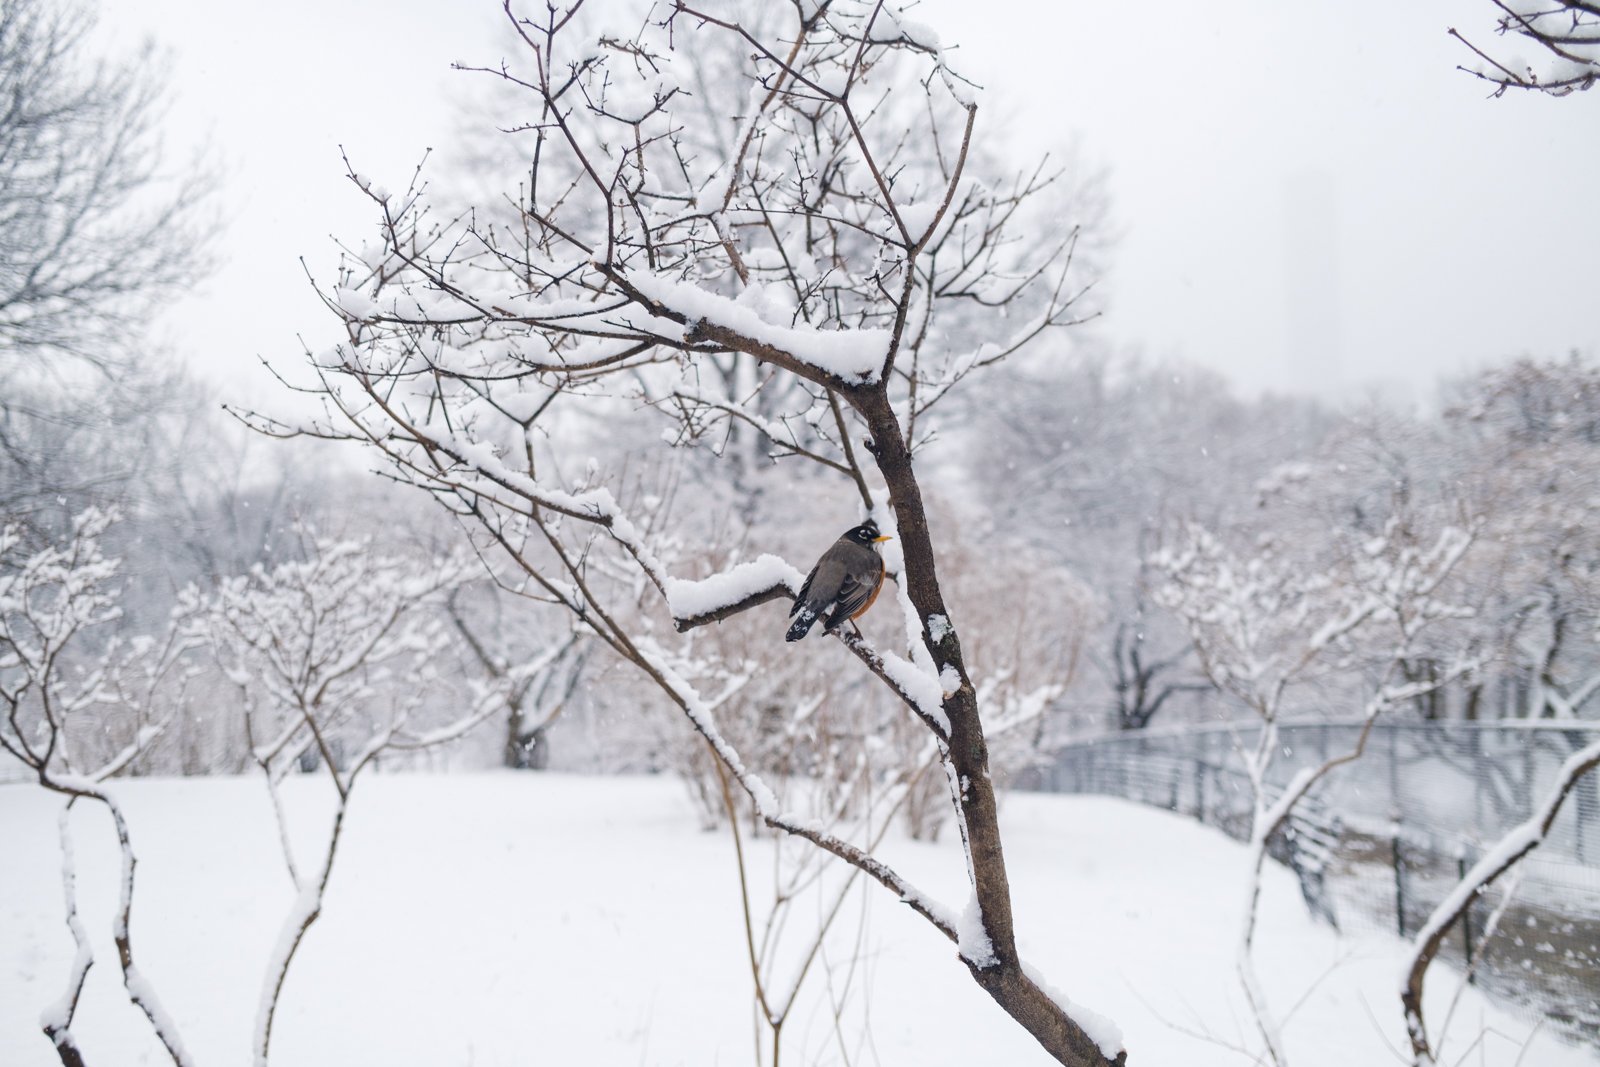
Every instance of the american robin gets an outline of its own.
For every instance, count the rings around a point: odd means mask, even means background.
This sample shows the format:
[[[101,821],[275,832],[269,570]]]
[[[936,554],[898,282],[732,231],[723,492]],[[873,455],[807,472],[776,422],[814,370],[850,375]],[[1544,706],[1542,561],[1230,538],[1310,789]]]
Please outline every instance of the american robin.
[[[876,545],[892,538],[881,534],[875,523],[870,520],[844,533],[821,557],[810,573],[796,598],[790,614],[793,620],[785,639],[791,642],[804,638],[820,615],[832,609],[825,626],[825,632],[833,634],[843,622],[857,618],[869,609],[882,587],[885,567]]]

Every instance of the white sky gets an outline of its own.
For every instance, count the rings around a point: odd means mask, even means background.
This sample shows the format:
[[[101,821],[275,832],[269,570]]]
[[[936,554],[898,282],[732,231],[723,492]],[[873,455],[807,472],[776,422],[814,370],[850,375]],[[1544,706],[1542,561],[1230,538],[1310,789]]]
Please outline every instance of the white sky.
[[[1104,331],[1155,356],[1179,356],[1218,368],[1248,387],[1342,392],[1378,385],[1404,395],[1422,393],[1436,375],[1527,353],[1554,357],[1576,347],[1600,355],[1600,213],[1592,210],[1600,169],[1600,91],[1559,100],[1521,95],[1488,101],[1483,84],[1454,68],[1472,58],[1444,32],[1451,24],[1488,45],[1494,10],[1487,0],[1361,0],[1288,4],[1266,0],[1148,0],[1136,5],[1070,0],[925,0],[910,13],[939,30],[955,66],[986,86],[984,111],[1032,152],[1078,138],[1090,161],[1107,166],[1118,230]],[[245,6],[186,0],[147,0],[104,10],[104,24],[123,38],[149,35],[171,50],[173,143],[183,145],[208,130],[226,169],[224,265],[165,320],[174,345],[223,381],[234,398],[268,387],[257,354],[294,366],[300,334],[326,342],[331,322],[305,284],[299,256],[325,277],[336,259],[330,235],[356,236],[370,223],[366,202],[343,180],[338,145],[373,179],[400,188],[426,147],[447,148],[458,114],[449,104],[473,76],[449,70],[452,59],[493,65],[501,54],[498,4],[395,0],[296,0]]]

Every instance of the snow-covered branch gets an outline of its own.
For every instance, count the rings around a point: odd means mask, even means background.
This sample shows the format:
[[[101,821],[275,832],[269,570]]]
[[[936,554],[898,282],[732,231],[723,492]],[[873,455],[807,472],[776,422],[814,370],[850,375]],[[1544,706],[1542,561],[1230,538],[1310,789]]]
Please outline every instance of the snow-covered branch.
[[[1413,940],[1411,956],[1402,975],[1401,998],[1414,1067],[1431,1067],[1438,1062],[1434,1042],[1430,1039],[1423,1009],[1423,989],[1428,969],[1438,953],[1446,934],[1460,921],[1476,898],[1544,842],[1563,806],[1582,778],[1600,767],[1600,741],[1595,741],[1571,754],[1557,772],[1553,783],[1532,815],[1501,838],[1469,870],[1434,909]]]
[[[1499,13],[1494,33],[1530,43],[1540,50],[1545,64],[1540,69],[1518,57],[1497,58],[1479,47],[1453,27],[1447,32],[1477,56],[1478,64],[1460,68],[1495,86],[1496,97],[1510,88],[1529,89],[1560,97],[1587,89],[1600,80],[1600,6],[1589,0],[1490,0]]]

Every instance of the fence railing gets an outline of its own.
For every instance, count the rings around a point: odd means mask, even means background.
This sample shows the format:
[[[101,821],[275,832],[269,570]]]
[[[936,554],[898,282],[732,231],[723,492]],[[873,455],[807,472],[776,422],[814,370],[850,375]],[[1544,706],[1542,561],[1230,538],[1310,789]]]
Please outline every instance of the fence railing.
[[[1341,930],[1382,929],[1410,937],[1481,853],[1531,815],[1568,755],[1600,736],[1600,723],[1378,723],[1360,760],[1337,769],[1300,805],[1288,832],[1272,842],[1274,856],[1296,870],[1310,911]],[[1446,942],[1442,957],[1467,970],[1470,980],[1501,997],[1545,1017],[1577,1041],[1600,1040],[1600,785],[1592,775],[1577,786],[1543,846],[1524,860],[1513,897],[1492,934],[1485,929],[1503,891],[1485,893]],[[1260,727],[1242,723],[1133,732],[1073,744],[1019,776],[1016,787],[1050,792],[1111,794],[1190,816],[1242,840],[1249,832],[1254,800],[1240,753],[1255,748]],[[1267,789],[1281,790],[1296,771],[1353,749],[1362,727],[1358,723],[1317,722],[1283,725]]]

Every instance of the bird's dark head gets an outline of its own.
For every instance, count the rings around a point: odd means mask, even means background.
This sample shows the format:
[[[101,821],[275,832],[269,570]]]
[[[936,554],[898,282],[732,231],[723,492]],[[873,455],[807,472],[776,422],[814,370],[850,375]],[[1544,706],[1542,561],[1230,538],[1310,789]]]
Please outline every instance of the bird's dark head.
[[[870,520],[851,529],[842,536],[846,539],[864,545],[870,545],[892,539],[890,536],[881,534],[875,522]]]

